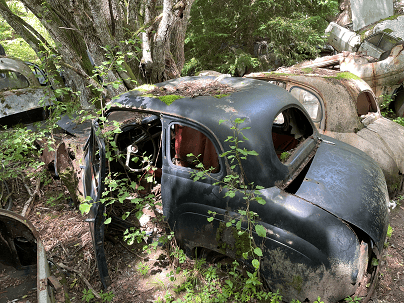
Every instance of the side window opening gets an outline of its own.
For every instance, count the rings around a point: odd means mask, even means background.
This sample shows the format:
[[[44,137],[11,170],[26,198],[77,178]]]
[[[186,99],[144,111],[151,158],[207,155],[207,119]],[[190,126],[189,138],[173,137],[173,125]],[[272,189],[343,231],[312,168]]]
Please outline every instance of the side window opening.
[[[286,162],[292,154],[299,144],[305,140],[313,134],[313,129],[310,123],[306,117],[299,109],[295,108],[290,108],[285,110],[278,114],[274,121],[272,128],[272,139],[275,150],[278,157],[282,162]]]
[[[361,92],[358,96],[356,104],[357,106],[357,110],[358,116],[366,115],[371,112],[377,112],[377,109],[376,102],[373,97],[369,92]]]
[[[29,87],[29,83],[27,79],[21,74],[20,73],[8,70],[0,70],[0,90],[20,89]]]
[[[315,141],[311,139],[314,132],[313,127],[306,115],[299,108],[289,108],[278,114],[274,121],[272,128],[272,138],[275,150],[278,157],[281,162],[288,167],[290,174],[279,187],[289,193],[295,194],[303,182],[312,162],[312,158],[314,155],[313,150],[317,148]]]
[[[290,91],[290,92],[304,107],[309,114],[311,119],[316,122],[320,121],[322,117],[321,104],[319,99],[312,93],[302,88],[298,87],[292,87]]]
[[[162,171],[161,135],[162,127],[160,117],[151,114],[142,115],[136,112],[117,111],[111,113],[108,117],[108,121],[115,121],[121,123],[121,133],[116,134],[114,140],[116,145],[115,154],[117,155],[118,161],[111,162],[111,169],[114,171],[119,171],[123,172],[125,170],[130,173],[141,175],[145,175],[149,166],[153,167],[156,169],[148,172],[153,174],[157,181],[160,180]]]
[[[219,158],[214,145],[208,137],[200,131],[188,126],[179,124],[173,124],[170,129],[171,155],[171,160],[174,165],[194,169],[201,169],[197,167],[198,163],[202,163],[204,169],[211,169],[211,173],[217,173],[220,169]],[[189,156],[189,154],[193,154],[194,156]]]

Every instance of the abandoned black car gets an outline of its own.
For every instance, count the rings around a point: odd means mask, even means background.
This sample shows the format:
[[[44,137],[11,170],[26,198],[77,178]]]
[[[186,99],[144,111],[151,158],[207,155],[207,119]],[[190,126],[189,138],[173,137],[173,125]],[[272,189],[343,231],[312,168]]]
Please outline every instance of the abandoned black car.
[[[147,155],[147,164],[154,166],[154,174],[161,187],[163,213],[179,244],[191,257],[202,250],[219,253],[239,259],[235,246],[237,233],[233,233],[234,226],[225,227],[224,223],[238,216],[238,209],[245,209],[245,201],[241,194],[226,198],[226,190],[216,183],[235,173],[242,174],[247,182],[259,187],[260,194],[266,204],[252,203],[250,209],[259,215],[257,222],[265,227],[265,238],[254,234],[255,242],[264,249],[260,270],[271,290],[280,290],[285,300],[297,299],[303,302],[313,302],[319,295],[324,302],[336,302],[354,294],[367,296],[361,292],[372,291],[377,270],[372,259],[379,258],[385,239],[388,222],[388,195],[383,173],[374,161],[363,152],[335,139],[319,135],[308,114],[299,101],[282,88],[259,80],[225,77],[187,77],[160,83],[155,86],[125,93],[111,103],[110,109],[104,114],[109,124],[104,123],[104,118],[93,121],[92,131],[85,147],[85,166],[83,172],[84,192],[95,202],[88,214],[101,282],[106,286],[110,283],[103,244],[104,236],[105,205],[99,202],[104,196],[106,175],[120,170],[127,176],[144,174],[146,169],[140,162],[135,163],[132,158]],[[239,143],[239,148],[257,152],[259,156],[250,156],[242,161],[242,167],[232,168],[227,158],[219,156],[232,147],[227,137],[233,137],[232,122],[241,117],[245,122],[239,127],[248,127],[242,133],[249,139]],[[105,131],[112,123],[121,127],[113,136],[112,145],[119,160],[107,162]],[[211,168],[205,179],[193,180],[192,174],[199,170],[190,154],[197,155],[204,168]],[[210,88],[216,86],[224,89],[221,94]],[[200,87],[186,94],[188,87]],[[216,213],[213,220],[209,220],[211,211]]]

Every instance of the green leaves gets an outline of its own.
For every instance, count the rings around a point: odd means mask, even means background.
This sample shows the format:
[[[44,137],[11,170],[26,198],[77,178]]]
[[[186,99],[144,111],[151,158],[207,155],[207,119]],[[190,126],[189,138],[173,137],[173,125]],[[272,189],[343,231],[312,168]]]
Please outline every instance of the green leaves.
[[[92,204],[87,203],[83,202],[85,203],[81,203],[79,206],[79,209],[82,215],[89,213],[89,212],[91,208]]]
[[[104,225],[105,223],[106,225],[111,223],[112,220],[110,216],[109,218],[108,218],[104,221]]]
[[[253,259],[252,262],[252,264],[256,270],[258,270],[260,266],[260,262],[256,259]]]
[[[259,257],[262,257],[263,256],[261,248],[257,247],[254,249],[254,253]]]
[[[193,59],[186,63],[189,76],[194,71],[206,69],[211,69],[235,75],[241,75],[247,70],[258,66],[261,71],[275,66],[276,64],[258,60],[258,55],[275,54],[277,59],[283,64],[293,64],[301,60],[314,55],[318,52],[317,46],[323,44],[324,31],[328,23],[326,17],[338,13],[338,0],[321,0],[261,1],[235,0],[214,1],[196,0],[193,5],[191,12],[191,21],[187,29],[187,35],[185,47],[186,57]]]
[[[262,237],[266,237],[266,229],[261,225],[255,225],[255,230],[258,236]]]

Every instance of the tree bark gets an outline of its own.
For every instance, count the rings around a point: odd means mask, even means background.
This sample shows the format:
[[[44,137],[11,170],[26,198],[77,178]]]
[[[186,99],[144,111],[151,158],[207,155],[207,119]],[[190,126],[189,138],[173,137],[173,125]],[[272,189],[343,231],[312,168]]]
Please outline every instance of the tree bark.
[[[175,4],[170,0],[19,0],[36,15],[48,31],[56,44],[55,50],[48,45],[47,50],[61,58],[60,64],[63,68],[67,84],[75,91],[80,91],[80,102],[82,106],[89,107],[89,100],[100,94],[94,88],[102,89],[106,98],[110,98],[144,82],[156,82],[179,76],[185,59],[183,51],[186,27],[192,4],[194,0],[181,0]],[[11,12],[7,8],[5,0],[0,0],[0,13],[5,16],[10,24],[34,49],[39,54],[43,50],[40,42],[44,42],[42,37]],[[94,76],[94,66],[100,66],[104,68],[104,73],[99,77]],[[95,84],[96,79],[101,82]],[[158,8],[162,5],[162,10]]]

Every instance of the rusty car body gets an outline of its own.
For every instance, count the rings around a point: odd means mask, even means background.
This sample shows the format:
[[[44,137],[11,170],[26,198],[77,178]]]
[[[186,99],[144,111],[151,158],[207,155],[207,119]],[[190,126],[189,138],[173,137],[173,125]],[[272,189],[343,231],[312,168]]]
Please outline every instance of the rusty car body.
[[[55,291],[61,296],[61,285],[55,277],[51,276],[46,255],[45,249],[35,228],[27,219],[13,212],[0,209],[0,302],[13,302],[24,299],[32,300],[36,298],[38,303],[48,303],[55,302]]]
[[[36,64],[4,56],[0,56],[0,131],[5,126],[9,127],[19,124],[34,131],[38,129],[34,122],[39,122],[38,125],[43,125],[49,117],[50,109],[52,105],[52,101],[55,97],[52,87],[48,82],[47,75]],[[91,124],[89,121],[85,122],[77,122],[80,120],[76,114],[72,115],[62,114],[56,123],[60,129],[54,129],[53,139],[55,139],[54,143],[50,145],[46,143],[46,139],[38,140],[35,143],[43,150],[42,155],[42,159],[47,166],[54,171],[55,178],[61,178],[63,183],[67,187],[74,204],[78,205],[78,197],[82,191],[80,179],[80,171],[79,164],[72,161],[76,156],[81,157],[81,148],[88,136]],[[0,205],[0,208],[11,209],[12,202],[10,197],[5,205]],[[5,181],[0,181],[0,190],[8,191],[7,184]]]
[[[375,96],[369,85],[362,80],[351,74],[317,68],[302,69],[296,68],[282,69],[277,72],[249,74],[245,77],[269,81],[281,86],[294,95],[306,108],[320,133],[330,136],[349,144],[365,152],[379,164],[385,176],[391,197],[402,190],[403,184],[404,162],[404,127],[382,116]]]
[[[404,116],[404,90],[403,86],[404,76],[404,54],[403,50],[404,44],[402,40],[402,31],[397,32],[397,25],[389,27],[388,22],[394,23],[398,20],[387,20],[375,26],[367,35],[364,39],[358,34],[336,23],[331,22],[326,30],[328,37],[328,43],[341,53],[337,56],[320,58],[314,62],[309,62],[299,65],[303,67],[311,67],[312,65],[317,67],[338,66],[341,71],[348,71],[358,76],[369,84],[378,98],[380,104],[383,100],[382,96],[391,96],[392,100],[391,107],[396,113],[400,117]],[[403,16],[400,16],[401,23]]]
[[[18,123],[22,123],[26,124],[38,121],[45,120],[47,116],[46,107],[50,105],[53,94],[51,87],[47,85],[45,80],[40,83],[39,79],[43,79],[45,75],[41,73],[37,76],[31,69],[29,65],[19,59],[2,56],[0,56],[0,125],[13,125]],[[41,71],[33,64],[33,69],[38,72]]]
[[[377,268],[373,266],[371,260],[379,257],[384,244],[388,221],[388,195],[383,173],[374,160],[361,151],[336,139],[319,134],[309,115],[300,102],[284,89],[266,82],[252,79],[224,77],[185,77],[157,84],[158,91],[170,90],[178,94],[177,86],[192,86],[195,81],[211,84],[215,83],[233,88],[234,92],[219,97],[197,94],[190,97],[180,97],[169,105],[149,93],[136,90],[123,94],[113,101],[104,115],[109,123],[120,124],[120,132],[116,132],[113,140],[116,153],[122,156],[118,166],[106,160],[106,143],[100,130],[104,129],[103,120],[94,120],[91,133],[85,147],[83,178],[85,195],[92,198],[93,204],[88,218],[101,280],[105,287],[110,283],[104,247],[105,205],[100,202],[105,190],[105,176],[120,169],[124,176],[142,174],[144,168],[130,160],[145,153],[161,173],[160,178],[163,213],[179,244],[191,257],[202,250],[239,259],[235,226],[226,227],[225,222],[238,217],[238,209],[245,209],[245,201],[240,193],[232,198],[225,197],[226,190],[215,183],[235,172],[240,173],[240,168],[231,169],[227,159],[219,155],[230,149],[230,144],[226,139],[233,134],[231,121],[237,118],[246,118],[242,127],[251,127],[242,133],[250,140],[240,143],[239,147],[256,151],[258,155],[242,160],[245,179],[264,188],[260,190],[261,197],[266,201],[265,205],[254,203],[249,207],[259,215],[258,223],[266,228],[266,238],[260,238],[254,233],[255,242],[263,247],[261,274],[273,291],[279,288],[285,300],[298,299],[302,302],[314,302],[319,295],[325,303],[335,302],[354,294],[363,295],[358,289],[373,291],[373,286],[367,289],[366,284],[374,285]],[[198,155],[203,167],[212,167],[207,179],[193,180],[192,173],[199,171],[189,154]],[[289,159],[283,163],[279,156],[285,152],[290,153]],[[208,222],[209,210],[217,213],[212,222]]]

